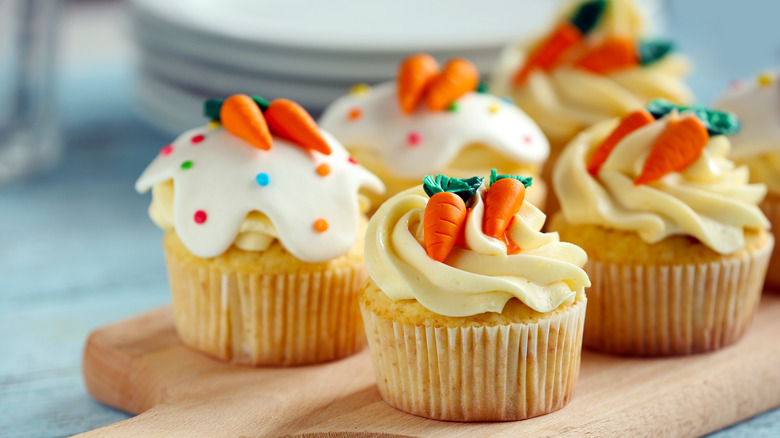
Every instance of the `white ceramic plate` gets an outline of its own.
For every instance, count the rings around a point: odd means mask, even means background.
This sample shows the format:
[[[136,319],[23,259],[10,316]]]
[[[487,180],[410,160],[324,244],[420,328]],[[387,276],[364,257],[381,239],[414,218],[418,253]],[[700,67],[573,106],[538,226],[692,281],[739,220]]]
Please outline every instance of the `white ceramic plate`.
[[[138,13],[189,32],[228,38],[266,46],[277,46],[289,49],[316,50],[322,51],[404,53],[419,51],[458,50],[497,48],[528,33],[545,23],[558,2],[526,0],[481,0],[477,2],[467,0],[431,1],[409,0],[377,0],[373,1],[333,0],[326,1],[298,0],[273,1],[269,0],[133,0],[134,9]]]
[[[186,59],[169,56],[150,50],[140,52],[141,67],[145,70],[175,86],[196,91],[200,94],[222,97],[237,93],[258,94],[270,99],[282,97],[294,100],[310,110],[320,110],[338,97],[347,93],[353,82],[327,83],[309,80],[299,80],[288,77],[268,77],[257,74],[248,74],[211,66]]]
[[[148,49],[224,69],[238,71],[249,74],[275,75],[310,80],[343,82],[378,82],[394,75],[399,61],[410,53],[336,54],[329,52],[309,52],[309,53],[257,46],[241,41],[237,41],[195,33],[189,35],[181,31],[138,16],[135,22],[135,35],[143,50]],[[492,66],[500,53],[500,47],[480,50],[427,51],[442,61],[459,55],[472,61],[482,73],[487,73]]]

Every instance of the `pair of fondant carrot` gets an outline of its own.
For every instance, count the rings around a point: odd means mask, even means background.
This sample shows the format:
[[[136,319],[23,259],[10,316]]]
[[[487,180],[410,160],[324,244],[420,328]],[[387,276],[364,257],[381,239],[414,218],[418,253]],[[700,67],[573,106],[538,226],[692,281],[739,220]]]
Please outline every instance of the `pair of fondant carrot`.
[[[272,134],[305,148],[315,150],[326,155],[330,154],[330,147],[322,137],[316,123],[304,108],[289,99],[277,99],[271,102],[263,113],[255,101],[247,95],[238,94],[230,97],[223,102],[220,111],[220,120],[225,129],[245,140],[259,149],[268,150],[272,147]]]
[[[427,109],[434,111],[438,111],[446,109],[459,98],[465,94],[476,89],[479,84],[479,73],[475,66],[467,60],[460,58],[455,58],[451,60],[440,70],[438,63],[434,58],[426,54],[416,54],[405,59],[400,65],[397,80],[397,90],[400,107],[405,114],[411,114],[424,98]]]
[[[522,85],[534,70],[540,69],[544,71],[549,71],[573,48],[582,42],[587,34],[594,28],[600,19],[606,6],[606,0],[591,0],[582,4],[570,19],[559,24],[548,37],[535,47],[529,54],[523,66],[518,70],[513,79],[514,86]]]
[[[427,203],[424,213],[424,240],[428,256],[432,259],[438,261],[444,261],[462,236],[468,212],[466,201],[477,191],[475,186],[472,191],[464,191],[456,192],[440,185],[431,187],[431,179],[426,178],[427,192],[434,192]],[[524,181],[510,176],[501,177],[491,184],[485,193],[484,200],[483,233],[494,238],[510,243],[505,237],[505,232],[522,205],[524,199],[526,186]],[[518,247],[514,245],[514,252],[520,251]]]
[[[709,136],[706,126],[699,118],[692,116],[679,119],[670,120],[666,128],[655,141],[639,175],[634,181],[635,185],[647,184],[658,180],[671,172],[684,170],[694,162],[701,154],[708,142]],[[624,117],[608,137],[595,149],[587,163],[588,172],[595,177],[603,164],[620,141],[634,131],[653,122],[655,118],[649,111],[642,109],[631,113]]]

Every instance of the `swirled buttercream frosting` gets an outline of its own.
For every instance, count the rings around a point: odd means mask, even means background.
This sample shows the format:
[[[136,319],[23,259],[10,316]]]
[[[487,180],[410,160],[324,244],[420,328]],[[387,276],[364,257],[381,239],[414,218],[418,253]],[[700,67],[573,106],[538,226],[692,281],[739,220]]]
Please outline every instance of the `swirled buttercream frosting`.
[[[745,246],[745,229],[765,229],[770,225],[758,206],[767,192],[764,184],[750,184],[748,167],[735,165],[729,158],[730,144],[726,135],[716,135],[721,128],[734,131],[739,125],[732,121],[719,128],[715,122],[734,120],[721,113],[709,112],[698,107],[699,114],[714,114],[710,125],[696,117],[690,110],[679,113],[675,109],[655,120],[648,115],[643,123],[633,123],[633,129],[623,129],[631,124],[629,117],[602,122],[582,132],[566,147],[553,171],[554,186],[566,221],[575,224],[592,224],[635,232],[649,244],[673,235],[687,235],[695,238],[718,253],[729,254]]]
[[[376,213],[369,222],[365,247],[366,262],[370,277],[389,298],[396,300],[414,299],[431,311],[446,316],[467,316],[487,312],[501,312],[507,301],[515,297],[532,309],[541,312],[548,312],[574,300],[590,283],[582,268],[588,259],[585,252],[575,245],[559,241],[558,233],[541,233],[546,216],[529,202],[523,202],[511,218],[503,239],[498,239],[486,234],[483,229],[486,212],[485,192],[489,189],[486,180],[468,200],[459,241],[441,262],[433,259],[427,254],[425,232],[432,232],[426,224],[426,207],[434,198],[429,199],[421,187],[409,189],[391,198]]]

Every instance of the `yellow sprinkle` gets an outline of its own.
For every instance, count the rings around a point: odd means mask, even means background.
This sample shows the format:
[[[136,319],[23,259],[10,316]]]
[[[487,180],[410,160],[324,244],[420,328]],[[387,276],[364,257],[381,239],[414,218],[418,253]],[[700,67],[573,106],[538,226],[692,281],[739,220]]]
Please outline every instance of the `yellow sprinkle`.
[[[499,112],[500,108],[499,104],[495,103],[493,103],[488,107],[488,111],[492,114],[495,114]]]
[[[757,78],[759,86],[764,87],[771,85],[773,83],[774,79],[769,73],[762,73]]]
[[[361,97],[366,96],[371,93],[372,90],[370,85],[364,83],[360,83],[355,85],[351,87],[350,92],[350,94]]]
[[[213,121],[209,122],[208,126],[209,127],[207,128],[212,130],[221,127],[221,123],[220,122],[215,120],[216,121]]]

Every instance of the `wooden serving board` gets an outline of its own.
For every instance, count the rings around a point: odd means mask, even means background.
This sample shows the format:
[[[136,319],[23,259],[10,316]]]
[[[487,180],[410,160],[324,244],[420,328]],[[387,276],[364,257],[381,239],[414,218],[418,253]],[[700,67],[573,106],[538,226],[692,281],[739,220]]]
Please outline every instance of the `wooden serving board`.
[[[368,350],[342,360],[314,366],[291,368],[248,368],[228,365],[186,349],[175,334],[170,308],[159,309],[94,331],[89,337],[84,354],[83,370],[88,391],[99,401],[139,416],[87,433],[82,436],[170,437],[269,436],[318,437],[477,436],[650,436],[694,436],[707,433],[780,405],[780,295],[764,295],[757,318],[746,336],[735,345],[713,353],[681,358],[639,359],[614,357],[583,351],[581,375],[570,404],[558,412],[524,421],[497,423],[451,423],[420,418],[395,409],[383,402],[376,387]]]

